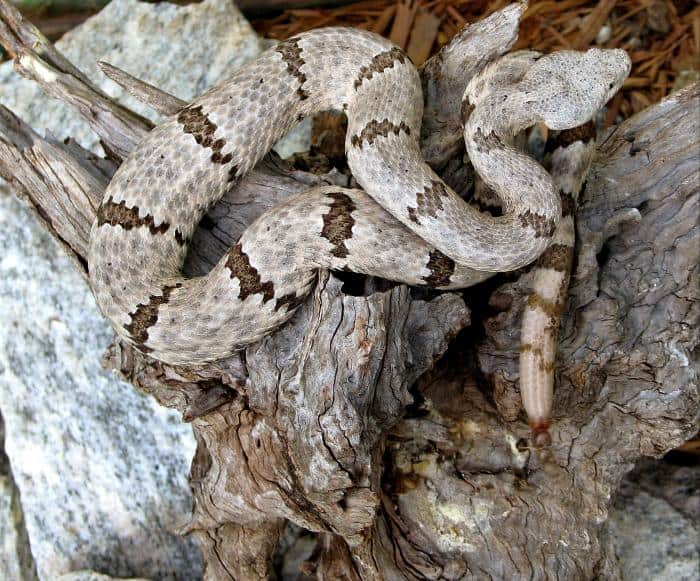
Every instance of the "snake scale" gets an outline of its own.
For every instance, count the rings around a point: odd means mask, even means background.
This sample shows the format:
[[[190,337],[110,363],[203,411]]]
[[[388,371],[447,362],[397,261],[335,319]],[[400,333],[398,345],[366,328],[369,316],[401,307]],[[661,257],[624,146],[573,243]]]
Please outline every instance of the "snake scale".
[[[626,53],[616,50],[569,51],[504,60],[505,65],[488,67],[469,85],[462,105],[467,153],[481,179],[501,200],[504,214],[495,218],[464,202],[424,161],[419,147],[423,101],[419,73],[403,51],[378,35],[349,28],[325,28],[298,35],[272,48],[152,130],[121,165],[108,186],[91,233],[88,261],[91,285],[99,307],[121,337],[141,351],[170,364],[193,365],[224,358],[265,336],[288,320],[310,291],[318,268],[347,270],[445,290],[473,285],[498,272],[514,270],[534,261],[549,248],[561,217],[559,187],[543,167],[513,146],[514,135],[538,122],[558,131],[584,125],[619,88],[630,67]],[[187,278],[181,273],[189,242],[202,216],[301,119],[327,108],[342,110],[348,117],[346,148],[348,164],[362,191],[324,186],[289,198],[257,219],[206,277]]]

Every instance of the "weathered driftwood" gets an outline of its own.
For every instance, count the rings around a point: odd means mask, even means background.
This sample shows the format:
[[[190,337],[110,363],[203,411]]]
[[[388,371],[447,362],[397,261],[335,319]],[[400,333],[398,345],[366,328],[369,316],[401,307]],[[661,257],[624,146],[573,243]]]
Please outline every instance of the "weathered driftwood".
[[[616,578],[617,567],[606,530],[606,514],[623,473],[642,455],[658,456],[698,431],[700,405],[693,351],[698,342],[698,150],[700,87],[691,87],[628,121],[601,140],[598,157],[580,209],[578,263],[560,346],[553,446],[545,452],[531,449],[517,391],[517,332],[527,277],[504,276],[464,293],[423,294],[371,280],[345,281],[321,272],[315,292],[288,326],[237,356],[203,368],[177,368],[160,364],[115,341],[104,362],[191,422],[198,444],[190,479],[196,503],[187,531],[199,538],[210,579],[266,579],[286,519],[319,534],[319,546],[306,570],[326,579],[519,578]],[[0,0],[0,42],[11,52],[20,71],[80,111],[102,139],[108,159],[98,157],[73,144],[42,138],[0,104],[0,173],[33,208],[83,272],[90,225],[109,177],[151,125],[98,91],[4,1]],[[512,46],[523,7],[517,4],[467,29],[422,68],[426,105],[422,143],[425,156],[455,185],[471,172],[463,163],[458,105],[465,82],[477,69]],[[348,184],[348,177],[338,173],[315,175],[298,170],[270,155],[207,216],[195,237],[186,269],[193,274],[205,273],[252,219],[284,197],[319,183]],[[103,71],[157,110],[171,114],[182,102],[105,64]]]

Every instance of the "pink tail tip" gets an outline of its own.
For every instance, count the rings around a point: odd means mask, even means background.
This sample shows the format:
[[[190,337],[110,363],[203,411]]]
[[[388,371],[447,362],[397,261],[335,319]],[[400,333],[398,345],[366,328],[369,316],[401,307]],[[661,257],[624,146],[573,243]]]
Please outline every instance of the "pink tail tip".
[[[534,445],[538,447],[546,447],[551,445],[551,437],[549,433],[549,428],[551,424],[551,420],[536,420],[530,421],[530,425],[532,432]]]

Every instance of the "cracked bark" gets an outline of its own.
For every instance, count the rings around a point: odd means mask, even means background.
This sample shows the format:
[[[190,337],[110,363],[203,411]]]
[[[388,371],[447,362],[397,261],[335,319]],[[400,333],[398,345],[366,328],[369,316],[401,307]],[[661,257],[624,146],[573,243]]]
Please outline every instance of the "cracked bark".
[[[197,537],[205,558],[208,579],[262,579],[274,574],[272,558],[288,521],[318,534],[318,547],[303,569],[321,579],[521,578],[618,578],[617,566],[606,526],[607,513],[621,478],[640,456],[660,456],[698,430],[697,344],[698,302],[698,149],[700,90],[697,84],[632,118],[604,137],[578,215],[577,267],[560,341],[552,448],[545,452],[531,449],[517,391],[517,330],[529,274],[501,276],[464,293],[426,293],[367,279],[361,292],[344,292],[355,285],[322,271],[313,295],[286,327],[240,354],[200,369],[162,365],[116,341],[107,352],[104,363],[192,423],[198,446],[189,477],[196,502],[186,531]],[[0,105],[0,173],[27,202],[84,273],[89,229],[111,174],[151,125],[99,92],[8,4],[0,0],[0,42],[11,52],[20,71],[83,113],[103,140],[107,158],[100,158],[74,144],[43,138]],[[465,30],[422,69],[426,102],[422,147],[427,159],[462,190],[470,168],[463,164],[458,104],[468,77],[513,44],[522,7],[516,4]],[[254,218],[284,197],[321,183],[348,184],[342,173],[311,175],[270,155],[207,215],[195,237],[185,270],[192,275],[206,272]],[[173,112],[180,101],[105,65],[105,72],[157,110]]]

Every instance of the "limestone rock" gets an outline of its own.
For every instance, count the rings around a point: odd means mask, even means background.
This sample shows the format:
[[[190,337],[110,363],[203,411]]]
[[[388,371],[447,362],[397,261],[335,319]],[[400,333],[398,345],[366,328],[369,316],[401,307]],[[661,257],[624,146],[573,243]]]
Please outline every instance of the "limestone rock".
[[[0,414],[0,579],[7,581],[29,581],[36,578],[26,536],[26,532],[19,500],[18,491],[14,483],[10,469],[9,460],[4,452],[4,422]]]
[[[179,6],[165,2],[154,4],[130,0],[120,0],[110,3],[98,14],[67,34],[56,44],[63,54],[105,92],[138,113],[156,122],[161,118],[101,73],[97,61],[105,61],[186,101],[190,100],[275,43],[259,38],[247,20],[233,4],[224,0],[207,0],[201,3]],[[97,137],[80,117],[64,104],[46,97],[36,83],[20,78],[13,70],[11,62],[0,65],[0,98],[3,104],[28,121],[37,131],[48,130],[60,138],[72,137],[92,151],[101,151]],[[305,122],[274,148],[283,157],[309,148],[310,124]]]
[[[635,490],[639,489],[664,500],[672,506],[691,522],[700,523],[700,463],[689,462],[690,455],[678,453],[673,453],[660,460],[646,458],[637,463],[633,471],[626,475],[621,491],[621,499],[633,495]]]
[[[77,571],[61,575],[57,577],[57,581],[118,581],[143,581],[149,581],[142,578],[131,578],[127,579],[123,578],[116,578],[111,576],[105,575],[88,570],[83,570],[81,571]]]
[[[85,282],[59,248],[12,196],[1,196],[0,205],[0,294],[4,307],[0,312],[0,407],[6,423],[6,450],[18,489],[32,553],[40,578],[51,579],[70,570],[89,568],[119,576],[154,576],[168,573],[179,579],[192,579],[201,573],[197,550],[193,542],[180,537],[176,531],[192,507],[186,477],[195,445],[189,428],[179,418],[99,367],[102,353],[112,334],[98,312]]]

